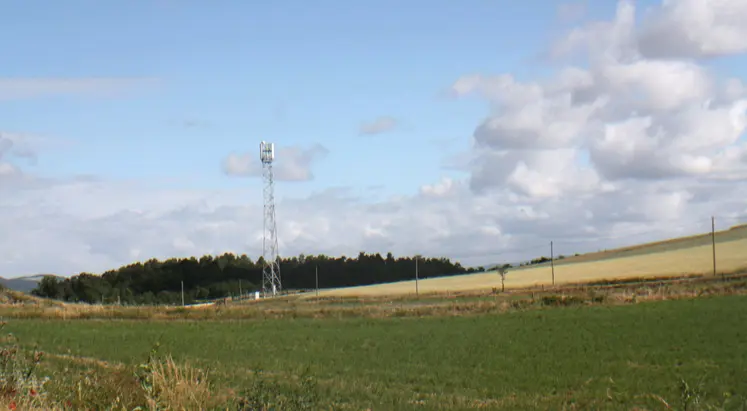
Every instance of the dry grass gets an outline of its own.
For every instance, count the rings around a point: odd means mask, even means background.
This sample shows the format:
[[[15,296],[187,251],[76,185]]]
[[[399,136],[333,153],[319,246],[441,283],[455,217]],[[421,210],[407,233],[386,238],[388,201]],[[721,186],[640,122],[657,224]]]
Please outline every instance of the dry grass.
[[[374,318],[456,316],[497,313],[543,307],[545,298],[574,299],[560,303],[589,303],[626,304],[654,300],[687,299],[707,295],[722,295],[747,294],[747,272],[723,277],[701,276],[661,279],[628,279],[616,282],[566,284],[550,287],[513,288],[503,293],[487,289],[470,290],[457,293],[421,294],[418,299],[405,295],[393,296],[343,297],[297,298],[274,299],[259,302],[230,304],[222,307],[211,307],[198,310],[189,310],[179,307],[90,307],[89,311],[84,310],[85,306],[70,307],[71,311],[63,315],[68,319],[183,321],[201,320],[205,321],[298,318]],[[0,314],[7,318],[58,320],[64,312],[56,308],[29,307],[25,309],[17,309],[11,312],[0,309]]]
[[[102,409],[127,411],[132,409],[149,410],[169,410],[178,411],[215,409],[224,398],[214,395],[206,372],[187,364],[179,364],[170,356],[160,359],[154,357],[134,371],[123,364],[111,364],[98,360],[75,356],[51,354],[47,356],[71,365],[75,364],[84,366],[86,370],[79,374],[65,370],[63,374],[56,373],[46,385],[42,384],[35,390],[16,389],[12,394],[6,394],[0,397],[0,410],[32,410]]]
[[[175,411],[198,410],[208,409],[211,405],[211,391],[205,372],[186,364],[179,365],[169,355],[165,360],[152,365],[150,385],[147,398],[149,409],[154,410],[166,409]]]
[[[49,403],[45,401],[41,401],[30,398],[21,398],[17,399],[7,399],[0,402],[0,409],[14,411],[14,410],[21,411],[62,411],[66,409],[61,406]]]
[[[597,281],[653,277],[662,278],[711,273],[713,268],[712,246],[697,246],[683,249],[597,261],[563,264],[555,267],[555,275],[556,285]],[[434,293],[461,292],[490,289],[501,286],[500,276],[493,272],[477,274],[446,277],[420,280],[418,286],[420,294]],[[400,282],[320,291],[320,296],[329,297],[365,297],[410,295],[415,293],[415,281]],[[717,268],[720,273],[736,272],[747,267],[747,239],[717,243]],[[552,276],[551,267],[546,265],[508,273],[505,284],[507,289],[552,285]]]
[[[65,303],[60,301],[40,298],[32,295],[17,291],[5,289],[4,288],[0,294],[0,306],[26,306],[33,305],[31,306],[60,307],[65,305]]]

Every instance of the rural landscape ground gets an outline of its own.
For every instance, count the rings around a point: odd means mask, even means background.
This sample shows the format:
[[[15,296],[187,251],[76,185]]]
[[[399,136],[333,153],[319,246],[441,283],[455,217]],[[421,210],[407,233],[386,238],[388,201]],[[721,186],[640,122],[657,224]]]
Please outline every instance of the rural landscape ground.
[[[709,234],[692,236],[569,257],[554,262],[511,269],[505,280],[505,287],[516,288],[545,285],[552,285],[554,272],[555,284],[561,284],[643,277],[672,277],[713,272],[713,237]],[[715,233],[717,272],[729,273],[747,269],[747,226],[741,225]],[[473,291],[501,286],[501,278],[494,272],[422,280],[418,282],[418,291],[422,293],[443,293]],[[323,291],[323,296],[387,296],[413,294],[416,289],[415,281],[400,282],[361,287],[353,287]]]
[[[416,297],[409,282],[302,294],[261,301],[246,301],[197,308],[96,306],[43,300],[14,292],[5,292],[1,312],[6,333],[0,366],[3,396],[9,409],[173,409],[320,410],[485,410],[569,409],[652,410],[747,409],[747,269],[747,229],[736,228],[717,235],[718,275],[713,277],[711,237],[695,237],[570,258],[555,265],[556,285],[549,283],[549,267],[524,268],[509,272],[506,292],[500,292],[498,275],[490,273],[419,281],[420,295]]]
[[[0,1],[0,411],[171,411],[204,410],[269,411],[527,411],[747,411],[747,0],[327,1]]]

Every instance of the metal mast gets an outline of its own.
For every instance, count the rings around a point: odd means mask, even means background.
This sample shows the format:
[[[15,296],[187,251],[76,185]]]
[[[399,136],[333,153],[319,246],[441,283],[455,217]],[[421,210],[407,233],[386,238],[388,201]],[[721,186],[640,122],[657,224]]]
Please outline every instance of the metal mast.
[[[264,201],[264,212],[263,257],[265,264],[263,271],[262,289],[265,297],[269,294],[274,296],[281,291],[281,284],[278,251],[278,245],[276,221],[274,195],[274,185],[272,163],[274,159],[274,143],[260,142],[260,157],[263,169],[263,177],[264,187],[263,191]]]

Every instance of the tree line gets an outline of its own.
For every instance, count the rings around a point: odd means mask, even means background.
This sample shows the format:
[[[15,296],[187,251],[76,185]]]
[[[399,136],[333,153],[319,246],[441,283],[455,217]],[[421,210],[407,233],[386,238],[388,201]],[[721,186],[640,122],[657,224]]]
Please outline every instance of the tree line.
[[[162,261],[153,259],[124,266],[98,275],[83,273],[67,278],[46,276],[32,292],[36,296],[72,302],[138,304],[181,304],[183,285],[184,300],[187,304],[202,300],[222,298],[252,293],[261,289],[262,273],[265,261],[261,256],[255,262],[245,255],[236,256],[230,252],[219,256],[206,255],[199,258],[173,258]],[[464,274],[482,271],[482,267],[466,268],[445,258],[400,257],[395,259],[390,252],[384,257],[379,254],[368,254],[361,252],[357,258],[301,255],[297,257],[279,258],[282,287],[287,290],[307,290],[315,288],[317,276],[320,288],[359,286],[415,279],[416,259],[419,277],[426,278]]]

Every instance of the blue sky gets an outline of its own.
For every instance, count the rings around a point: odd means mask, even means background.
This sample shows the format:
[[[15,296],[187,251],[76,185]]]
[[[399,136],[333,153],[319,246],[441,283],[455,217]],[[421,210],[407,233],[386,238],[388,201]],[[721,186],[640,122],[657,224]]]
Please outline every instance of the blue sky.
[[[564,254],[710,230],[710,217],[716,215],[720,227],[747,220],[742,192],[717,179],[747,177],[747,143],[737,138],[747,130],[747,55],[744,1],[722,0],[717,3],[634,1],[550,0],[314,1],[202,1],[174,0],[82,1],[0,1],[0,232],[0,274],[99,272],[140,259],[236,252],[261,255],[261,180],[228,176],[223,167],[238,153],[257,159],[260,140],[273,141],[277,147],[326,147],[328,154],[311,165],[314,179],[277,184],[279,235],[282,255],[318,253],[354,255],[361,252],[444,255],[470,265],[531,258],[552,239]],[[386,133],[360,136],[359,127],[383,117],[395,118],[398,124]],[[548,51],[575,39],[574,53],[547,59]],[[509,93],[490,93],[504,73],[514,77]],[[630,28],[630,10],[640,21],[651,5],[659,10],[647,23]],[[562,70],[571,66],[592,84],[567,82]],[[454,158],[478,160],[460,171],[443,166]],[[454,85],[474,74],[484,75],[464,91]],[[664,35],[645,37],[664,26]],[[290,170],[305,176],[306,165]],[[640,126],[648,118],[657,129]],[[472,144],[477,127],[481,144]]]
[[[244,180],[226,177],[220,170],[220,159],[231,152],[256,152],[259,140],[266,139],[280,146],[321,144],[331,150],[327,158],[316,166],[314,182],[279,187],[280,193],[297,194],[332,186],[385,186],[387,192],[407,195],[422,185],[457,172],[440,168],[446,154],[468,149],[475,125],[488,113],[484,103],[469,100],[455,101],[440,97],[438,93],[464,74],[510,72],[521,78],[541,74],[542,68],[531,59],[553,33],[566,28],[557,11],[561,1],[504,2],[483,0],[470,2],[470,6],[451,1],[308,2],[192,1],[141,0],[110,2],[72,0],[63,2],[33,1],[0,3],[0,49],[3,53],[0,77],[82,78],[95,77],[147,78],[155,81],[116,98],[104,99],[70,95],[0,102],[0,123],[7,132],[15,130],[72,141],[59,155],[44,155],[36,166],[37,172],[48,175],[93,174],[108,178],[163,180],[175,185],[223,188],[249,184]],[[395,116],[402,125],[386,135],[358,136],[358,125],[381,116]],[[587,10],[586,18],[612,15],[612,7]]]

